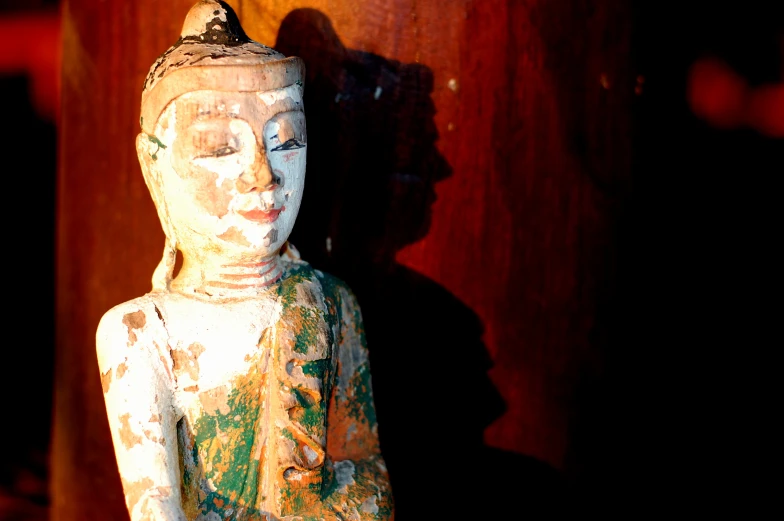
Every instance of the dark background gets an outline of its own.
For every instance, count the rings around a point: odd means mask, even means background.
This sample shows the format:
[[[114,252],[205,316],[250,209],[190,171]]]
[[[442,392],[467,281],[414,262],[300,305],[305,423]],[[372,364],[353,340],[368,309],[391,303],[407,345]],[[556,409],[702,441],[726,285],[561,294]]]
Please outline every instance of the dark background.
[[[55,49],[57,2],[38,0],[15,2],[3,0],[0,4],[0,24],[8,39],[0,55],[0,95],[4,101],[5,113],[2,177],[5,181],[2,220],[6,223],[4,260],[7,301],[4,306],[8,331],[0,364],[0,394],[3,398],[3,418],[0,422],[0,446],[5,448],[0,459],[0,520],[7,521],[45,519],[49,497],[48,485],[49,449],[52,408],[54,352],[55,192],[57,145],[54,115]]]
[[[676,6],[636,4],[636,57],[646,70],[647,99],[636,115],[633,219],[626,235],[635,252],[628,276],[629,301],[634,303],[625,331],[634,351],[625,355],[643,369],[640,380],[622,363],[615,374],[629,383],[626,404],[640,428],[639,444],[632,441],[633,453],[645,459],[633,471],[648,484],[648,500],[663,505],[687,504],[690,511],[753,517],[777,510],[769,471],[780,464],[780,452],[775,448],[779,430],[771,413],[781,388],[776,378],[779,329],[777,297],[781,291],[781,252],[776,243],[781,219],[778,186],[784,142],[742,124],[730,129],[715,128],[692,115],[686,95],[691,67],[699,58],[718,57],[745,79],[751,88],[783,82],[784,10],[780,4],[760,2],[714,4],[700,1]]]
[[[780,464],[775,432],[778,335],[781,255],[779,251],[781,140],[765,136],[751,128],[717,129],[694,116],[687,102],[687,81],[691,64],[706,55],[721,58],[754,86],[783,81],[784,9],[773,2],[718,3],[695,1],[686,3],[630,2],[625,17],[631,29],[631,66],[644,80],[631,110],[630,170],[613,183],[612,162],[598,166],[599,182],[612,206],[609,240],[611,255],[605,258],[590,330],[592,359],[602,369],[564,405],[571,419],[564,468],[553,468],[536,456],[483,446],[480,428],[501,413],[492,406],[477,412],[475,439],[463,442],[480,453],[481,464],[441,463],[453,472],[473,471],[489,484],[486,498],[502,491],[500,506],[514,511],[568,504],[578,511],[633,518],[636,513],[672,513],[677,505],[691,513],[752,513],[769,509],[776,493],[774,476]],[[6,399],[0,446],[8,449],[0,467],[0,519],[42,519],[49,500],[40,483],[46,483],[54,355],[54,269],[56,149],[55,122],[37,114],[28,93],[29,75],[22,70],[0,71],[0,84],[7,109],[5,177],[8,181],[2,220],[14,224],[7,236],[8,325],[12,326],[0,372],[0,392]],[[378,251],[334,250],[350,259],[371,259],[357,268],[328,257],[303,233],[297,243],[306,258],[345,277],[358,292],[369,332],[389,330],[384,309],[400,309],[399,299],[415,294],[451,314],[442,320],[434,310],[410,310],[413,318],[465,324],[466,335],[480,342],[482,325],[475,313],[443,288],[388,260],[379,263]],[[417,143],[429,143],[427,101],[404,102],[401,110],[419,110],[423,130],[414,138],[390,138],[429,166],[417,175],[441,171],[446,178],[454,165],[440,165],[432,147],[417,151]],[[483,375],[493,362],[481,359],[481,345],[459,363],[468,399],[494,394]],[[362,71],[380,75],[386,69],[427,87],[427,67],[399,69],[400,65],[367,53],[351,55]],[[23,11],[37,14],[57,6],[55,2],[1,2],[0,21]],[[387,404],[392,392],[380,363],[376,380],[380,418],[402,413]],[[565,109],[583,93],[567,91],[560,98]],[[571,2],[571,13],[592,9],[593,2]],[[379,181],[370,189],[394,192],[399,186]],[[296,44],[281,31],[278,48]],[[407,457],[428,455],[409,452],[397,457],[403,469]],[[363,120],[350,125],[378,127],[378,122]],[[413,486],[419,478],[412,474],[400,487]],[[377,231],[385,227],[370,220],[362,224]],[[450,380],[443,380],[439,392],[449,393]],[[303,219],[318,209],[303,205]],[[36,212],[22,210],[34,197]],[[335,40],[321,48],[337,53]],[[328,85],[307,92],[330,93]],[[443,417],[460,416],[460,406]],[[313,20],[300,13],[300,24]],[[375,303],[372,295],[389,296]]]

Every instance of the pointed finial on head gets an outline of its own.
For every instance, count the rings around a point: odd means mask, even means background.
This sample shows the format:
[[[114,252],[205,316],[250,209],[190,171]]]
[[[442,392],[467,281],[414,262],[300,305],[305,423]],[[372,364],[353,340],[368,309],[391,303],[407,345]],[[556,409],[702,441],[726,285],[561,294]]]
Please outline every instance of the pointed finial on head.
[[[233,9],[224,2],[215,0],[202,0],[193,6],[186,16],[181,33],[181,39],[197,39],[204,43],[226,45],[240,45],[249,41]]]

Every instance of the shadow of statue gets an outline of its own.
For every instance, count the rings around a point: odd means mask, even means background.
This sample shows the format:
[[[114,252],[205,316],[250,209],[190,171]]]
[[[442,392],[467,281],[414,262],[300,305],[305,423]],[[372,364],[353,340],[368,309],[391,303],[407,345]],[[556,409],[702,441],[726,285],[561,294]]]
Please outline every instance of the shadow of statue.
[[[300,56],[306,63],[305,107],[308,120],[308,155],[307,186],[292,241],[311,264],[344,279],[357,295],[363,314],[370,353],[381,446],[390,473],[398,521],[426,519],[457,519],[503,515],[504,519],[557,516],[565,504],[560,473],[533,458],[483,445],[483,430],[504,412],[506,406],[487,374],[492,362],[482,341],[483,326],[478,316],[444,287],[395,261],[395,254],[405,246],[423,238],[428,233],[436,183],[450,176],[453,171],[434,145],[439,137],[434,120],[433,73],[426,65],[402,63],[343,46],[328,17],[315,9],[297,9],[288,14],[280,27],[275,48],[284,54]]]

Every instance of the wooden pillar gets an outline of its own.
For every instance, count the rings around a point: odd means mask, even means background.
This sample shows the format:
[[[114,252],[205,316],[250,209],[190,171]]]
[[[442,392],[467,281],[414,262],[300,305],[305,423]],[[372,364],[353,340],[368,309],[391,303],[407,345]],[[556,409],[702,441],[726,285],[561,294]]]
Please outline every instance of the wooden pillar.
[[[626,2],[506,0],[471,1],[233,0],[232,4],[251,38],[304,58],[309,72],[305,99],[309,133],[308,176],[302,210],[292,241],[315,266],[335,273],[354,286],[365,314],[383,443],[389,446],[391,469],[404,492],[417,477],[408,464],[418,449],[405,439],[400,401],[416,413],[423,455],[432,454],[428,468],[460,469],[432,453],[434,444],[460,431],[459,443],[490,446],[497,455],[527,455],[558,471],[577,474],[590,460],[591,444],[576,451],[578,430],[585,427],[584,399],[601,383],[607,335],[601,316],[612,297],[615,221],[627,194],[631,159],[631,110],[640,81],[630,64],[631,16]],[[104,411],[94,352],[94,333],[101,314],[114,305],[149,291],[151,275],[163,248],[163,236],[135,156],[141,87],[151,62],[176,39],[191,1],[66,0],[63,11],[63,84],[58,194],[57,358],[53,454],[53,511],[55,521],[127,518]],[[418,353],[423,365],[405,365],[407,353]]]
[[[114,305],[149,291],[151,274],[163,248],[163,237],[155,210],[140,173],[134,147],[139,128],[139,109],[142,83],[154,58],[176,40],[181,22],[190,2],[66,0],[62,12],[63,50],[62,103],[58,184],[56,330],[57,347],[52,452],[52,512],[54,520],[128,519],[108,429],[95,354],[95,331],[101,315]]]

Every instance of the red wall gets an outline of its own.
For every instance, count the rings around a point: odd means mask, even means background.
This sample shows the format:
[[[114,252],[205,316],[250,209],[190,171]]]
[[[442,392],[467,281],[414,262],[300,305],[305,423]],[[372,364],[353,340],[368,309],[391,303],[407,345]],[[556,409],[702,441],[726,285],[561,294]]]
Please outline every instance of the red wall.
[[[527,469],[531,482],[581,483],[596,468],[593,451],[601,403],[615,293],[616,234],[630,186],[632,111],[642,80],[631,66],[631,14],[625,2],[547,1],[312,1],[301,11],[299,2],[232,1],[250,37],[307,61],[306,100],[309,131],[308,181],[302,210],[292,241],[315,266],[342,276],[356,290],[365,315],[382,436],[407,505],[408,480],[432,467],[475,483],[477,473],[507,468],[500,480],[510,484],[509,501],[515,499],[516,469]],[[164,240],[134,154],[141,86],[151,62],[174,41],[190,2],[70,0],[63,10],[63,84],[58,188],[57,365],[53,454],[53,506],[57,520],[120,519],[126,516],[108,434],[94,353],[94,332],[101,314],[113,305],[146,292]]]

